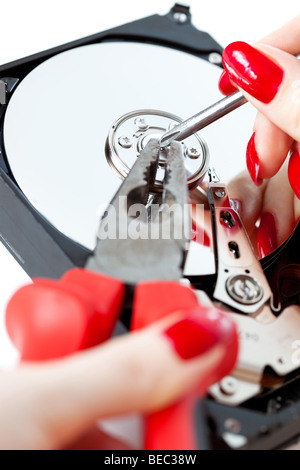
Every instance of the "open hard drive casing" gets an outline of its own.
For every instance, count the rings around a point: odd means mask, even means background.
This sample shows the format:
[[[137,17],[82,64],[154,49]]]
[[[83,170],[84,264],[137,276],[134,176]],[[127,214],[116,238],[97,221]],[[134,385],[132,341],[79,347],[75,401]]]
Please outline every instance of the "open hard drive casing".
[[[163,46],[179,50],[214,63],[216,67],[221,66],[222,47],[209,35],[196,29],[191,23],[191,15],[188,7],[176,4],[166,16],[155,15],[51,49],[0,67],[0,104],[0,232],[1,241],[20,264],[30,277],[44,277],[59,278],[65,272],[75,266],[84,266],[87,258],[91,253],[89,249],[75,242],[56,229],[29,201],[19,187],[10,169],[9,156],[5,153],[3,134],[3,122],[7,105],[18,85],[34,68],[48,59],[58,54],[81,46],[111,41],[145,43]],[[231,407],[219,404],[209,397],[199,402],[195,411],[195,426],[197,433],[199,449],[268,449],[281,448],[296,439],[300,433],[300,391],[298,374],[294,374],[286,383],[273,391],[251,400],[237,407]]]

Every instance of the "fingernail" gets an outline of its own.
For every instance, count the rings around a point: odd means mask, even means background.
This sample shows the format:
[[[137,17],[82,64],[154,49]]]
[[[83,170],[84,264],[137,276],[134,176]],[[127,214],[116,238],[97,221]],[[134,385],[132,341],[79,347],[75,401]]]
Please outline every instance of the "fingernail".
[[[255,131],[248,143],[246,153],[246,162],[249,173],[254,183],[258,186],[260,186],[263,182],[263,178],[262,180],[259,176],[260,167],[260,163],[255,144]]]
[[[237,88],[231,82],[227,72],[224,70],[221,75],[219,79],[218,86],[221,93],[225,95],[228,95],[237,91]]]
[[[205,246],[209,247],[210,245],[210,241],[209,237],[204,229],[200,228],[192,219],[192,227],[191,240]]]
[[[288,172],[288,176],[290,184],[294,192],[298,198],[299,200],[300,198],[300,154],[298,150],[294,150],[291,155],[289,161]]]
[[[200,307],[191,311],[189,316],[176,323],[164,331],[164,335],[169,339],[172,344],[174,349],[181,359],[187,360],[194,358],[203,354],[218,344],[229,344],[236,335],[236,329],[233,321],[215,309],[208,307]]]
[[[268,103],[272,101],[276,95],[280,85],[283,79],[284,73],[281,67],[263,53],[244,42],[238,42],[232,43],[226,47],[222,55],[224,67],[228,74],[230,79],[238,86],[255,98],[264,103]]]
[[[257,231],[257,245],[260,257],[262,258],[266,256],[275,250],[277,246],[277,235],[275,218],[272,213],[262,213],[260,224]]]

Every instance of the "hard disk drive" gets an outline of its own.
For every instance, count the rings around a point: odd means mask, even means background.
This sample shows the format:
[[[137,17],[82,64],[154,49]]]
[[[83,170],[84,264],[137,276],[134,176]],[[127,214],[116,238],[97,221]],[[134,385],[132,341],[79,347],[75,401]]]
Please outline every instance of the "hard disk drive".
[[[1,241],[30,276],[57,278],[74,266],[83,266],[94,248],[99,219],[137,157],[151,137],[157,137],[176,124],[221,98],[217,84],[222,68],[222,47],[208,34],[198,30],[192,25],[189,7],[176,3],[166,16],[154,15],[8,64],[0,67],[0,223]],[[231,314],[236,320],[241,332],[242,354],[237,372],[212,388],[208,397],[195,405],[194,421],[199,449],[270,449],[282,447],[300,435],[299,369],[295,355],[300,334],[300,312],[292,309],[299,304],[298,227],[286,243],[259,263],[273,291],[271,313],[261,312],[255,319],[233,309]],[[222,181],[227,182],[244,168],[243,156],[256,111],[247,105],[184,141],[185,163],[191,199],[203,196],[200,183],[207,182],[207,168],[214,167]],[[211,248],[192,241],[185,268],[185,276],[196,290],[203,291],[212,299],[216,280],[215,256]]]

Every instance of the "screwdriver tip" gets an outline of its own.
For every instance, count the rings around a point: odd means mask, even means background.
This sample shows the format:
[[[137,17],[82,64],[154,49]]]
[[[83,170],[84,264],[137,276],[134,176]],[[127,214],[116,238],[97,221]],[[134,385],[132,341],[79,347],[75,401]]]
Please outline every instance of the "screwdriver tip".
[[[180,131],[176,131],[172,130],[164,134],[160,140],[161,146],[165,147],[169,145],[170,145],[170,143],[178,138],[180,134]]]

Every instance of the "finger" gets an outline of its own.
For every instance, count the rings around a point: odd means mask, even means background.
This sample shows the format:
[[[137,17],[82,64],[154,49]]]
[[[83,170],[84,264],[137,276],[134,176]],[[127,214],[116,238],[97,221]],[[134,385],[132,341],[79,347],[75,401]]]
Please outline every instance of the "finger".
[[[207,386],[229,373],[235,362],[237,353],[237,336],[235,326],[230,319],[211,307],[200,307],[186,315],[178,313],[142,330],[115,338],[101,346],[67,358],[38,365],[25,365],[18,371],[2,376],[2,384],[0,392],[1,403],[6,405],[0,408],[0,441],[3,448],[60,448],[78,437],[99,418],[134,412],[149,412],[160,408],[177,400],[195,386],[203,394]]]
[[[294,200],[294,209],[295,219],[295,223],[296,225],[299,221],[300,219],[300,201],[299,199],[295,197]]]
[[[264,44],[268,44],[277,48],[285,51],[293,55],[297,55],[300,51],[300,14],[294,18],[281,27],[277,30],[266,36],[259,41]]]
[[[77,440],[66,447],[67,450],[133,450],[130,446],[115,437],[109,435],[105,432],[95,425],[83,433]]]
[[[258,219],[262,209],[264,193],[266,186],[266,182],[259,186],[256,186],[251,179],[247,171],[244,171],[231,180],[228,185],[228,189],[231,200],[232,200],[237,208],[249,237],[251,237],[255,229],[255,225]]]
[[[226,95],[226,96],[237,91],[237,87],[236,86],[230,79],[228,74],[224,69],[220,76],[218,83],[219,90],[220,90],[222,94]]]
[[[258,185],[262,178],[270,178],[279,170],[283,162],[286,158],[293,143],[293,139],[269,120],[266,116],[259,112],[257,115],[253,130],[254,130],[253,134],[247,146],[246,159],[247,167],[252,180]]]
[[[293,138],[270,121],[266,116],[259,112],[254,125],[253,133],[247,147],[246,158],[247,167],[250,175],[255,184],[259,185],[262,179],[272,177],[280,168],[283,162],[286,158],[291,147],[294,141]],[[224,70],[219,82],[219,87],[223,94],[228,94],[234,92],[234,87],[228,75]]]
[[[300,117],[299,96],[300,63],[296,58],[280,50],[267,45],[259,44],[254,48],[245,43],[237,42],[227,46],[223,54],[223,59],[224,65],[230,77],[242,90],[248,100],[274,124],[285,132],[296,141],[300,141]],[[272,167],[271,162],[268,166]]]
[[[269,181],[265,190],[260,223],[257,232],[257,244],[260,257],[266,256],[273,251],[286,240],[293,230],[295,225],[294,202],[294,195],[287,178],[287,164],[285,164],[277,174]]]
[[[257,43],[259,46],[259,43],[266,44],[282,50],[288,53],[297,56],[300,52],[300,15],[297,16],[278,29],[272,32],[268,35],[260,39]],[[224,70],[221,75],[219,81],[219,88],[221,92],[225,95],[231,94],[237,89],[234,83],[230,79],[226,71]]]

